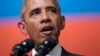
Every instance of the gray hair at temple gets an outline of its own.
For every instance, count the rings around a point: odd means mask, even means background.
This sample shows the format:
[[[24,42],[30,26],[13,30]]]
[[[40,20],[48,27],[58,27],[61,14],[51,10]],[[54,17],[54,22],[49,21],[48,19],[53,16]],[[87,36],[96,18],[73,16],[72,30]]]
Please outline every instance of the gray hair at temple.
[[[27,0],[23,0],[23,4],[22,2],[20,13],[21,21],[24,21],[24,12],[25,14],[26,4]],[[61,12],[59,4],[57,0],[53,0],[58,8],[60,15],[61,13]]]
[[[20,13],[21,21],[24,21],[24,17],[25,9],[25,1],[27,0],[23,0],[23,2],[21,6]]]

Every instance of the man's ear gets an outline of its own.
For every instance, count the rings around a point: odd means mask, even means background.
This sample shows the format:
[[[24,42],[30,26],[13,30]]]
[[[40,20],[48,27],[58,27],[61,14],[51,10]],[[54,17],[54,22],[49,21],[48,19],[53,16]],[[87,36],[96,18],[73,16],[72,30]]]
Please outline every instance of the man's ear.
[[[22,22],[22,21],[18,23],[18,27],[21,32],[26,35],[27,34],[27,30],[25,22]]]
[[[61,29],[63,30],[65,26],[65,17],[63,16],[61,16]]]

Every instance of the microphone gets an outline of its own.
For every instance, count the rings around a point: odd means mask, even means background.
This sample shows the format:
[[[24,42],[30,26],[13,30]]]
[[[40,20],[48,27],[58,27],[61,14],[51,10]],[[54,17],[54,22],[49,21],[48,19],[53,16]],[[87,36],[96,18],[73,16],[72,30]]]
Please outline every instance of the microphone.
[[[44,55],[48,54],[48,52],[52,50],[57,44],[57,42],[51,37],[49,37],[41,43],[36,49],[37,53],[35,56],[46,56]]]
[[[23,41],[19,44],[16,44],[13,48],[11,54],[11,56],[28,56],[24,54],[28,52],[34,47],[34,43],[33,40],[29,39],[27,39]]]

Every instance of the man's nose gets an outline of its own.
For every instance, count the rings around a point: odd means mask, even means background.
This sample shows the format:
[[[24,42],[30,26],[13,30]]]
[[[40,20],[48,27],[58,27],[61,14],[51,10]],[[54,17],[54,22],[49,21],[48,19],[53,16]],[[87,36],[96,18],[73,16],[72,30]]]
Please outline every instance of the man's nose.
[[[50,19],[48,14],[45,12],[43,13],[42,14],[41,23],[47,23],[51,22],[51,19]]]

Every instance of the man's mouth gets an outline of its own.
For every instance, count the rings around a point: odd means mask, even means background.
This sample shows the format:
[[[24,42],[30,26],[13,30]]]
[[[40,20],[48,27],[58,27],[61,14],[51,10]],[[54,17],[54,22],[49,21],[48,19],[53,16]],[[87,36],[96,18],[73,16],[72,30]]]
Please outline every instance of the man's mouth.
[[[44,28],[40,31],[44,34],[47,35],[51,35],[54,29],[54,27],[52,26],[45,26],[47,27],[42,27]]]

